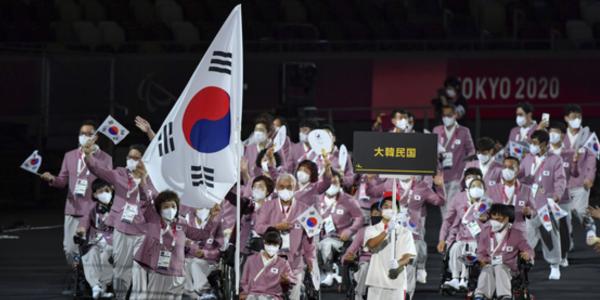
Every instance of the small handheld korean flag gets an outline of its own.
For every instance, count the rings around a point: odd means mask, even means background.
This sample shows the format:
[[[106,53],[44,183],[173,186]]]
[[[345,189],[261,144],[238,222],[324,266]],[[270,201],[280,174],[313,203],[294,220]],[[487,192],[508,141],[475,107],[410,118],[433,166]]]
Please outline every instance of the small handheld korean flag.
[[[316,207],[312,206],[299,216],[296,220],[298,220],[306,231],[308,237],[312,237],[317,235],[320,233],[323,221],[322,218],[315,208]]]
[[[478,219],[481,215],[483,213],[489,209],[490,209],[493,203],[492,199],[486,196],[484,196],[476,203],[474,208],[475,210],[473,213],[474,218]]]
[[[214,39],[180,96],[150,144],[142,159],[157,190],[171,189],[179,194],[182,204],[192,207],[213,207],[215,203],[220,203],[239,178],[238,169],[241,154],[238,149],[241,145],[241,127],[243,80],[243,56],[241,4],[234,8]]]
[[[98,131],[107,136],[115,144],[117,144],[125,138],[130,132],[122,125],[118,122],[111,116],[109,115],[105,120],[100,126]]]
[[[501,164],[502,164],[505,158],[509,156],[509,152],[507,152],[505,148],[499,151],[499,152],[495,154],[495,159]]]
[[[42,175],[38,173],[38,170],[41,165],[42,161],[42,157],[39,155],[37,150],[36,150],[22,163],[21,168],[37,175]]]
[[[597,137],[595,132],[592,134],[591,134],[587,141],[586,141],[584,146],[591,151],[595,155],[597,159],[600,159],[600,145]]]
[[[278,130],[277,134],[274,139],[273,142],[275,146],[274,148],[274,152],[277,152],[284,146],[287,139],[287,129],[285,125],[284,125]]]
[[[343,174],[344,173],[347,161],[348,156],[348,152],[346,146],[342,144],[339,150],[339,160],[340,170]]]
[[[560,207],[557,203],[556,204],[552,198],[548,198],[548,204],[551,208],[552,213],[554,216],[556,220],[560,219],[568,215],[568,213],[561,208]]]
[[[546,230],[549,232],[552,230],[552,225],[550,217],[550,212],[547,205],[544,205],[543,207],[538,210],[538,216],[540,220],[540,221]]]
[[[520,160],[522,159],[526,148],[526,146],[524,143],[520,143],[515,141],[510,141],[509,144],[509,150],[510,156],[511,156],[515,157]]]
[[[474,252],[465,252],[464,254],[458,257],[458,260],[467,266],[470,266],[477,262],[477,260],[478,258],[476,253]]]

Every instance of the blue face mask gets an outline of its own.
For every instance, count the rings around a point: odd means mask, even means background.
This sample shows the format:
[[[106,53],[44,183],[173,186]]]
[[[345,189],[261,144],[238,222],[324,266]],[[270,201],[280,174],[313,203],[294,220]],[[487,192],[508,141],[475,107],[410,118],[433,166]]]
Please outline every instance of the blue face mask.
[[[371,216],[371,225],[373,226],[381,222],[382,221],[382,217],[380,216]]]

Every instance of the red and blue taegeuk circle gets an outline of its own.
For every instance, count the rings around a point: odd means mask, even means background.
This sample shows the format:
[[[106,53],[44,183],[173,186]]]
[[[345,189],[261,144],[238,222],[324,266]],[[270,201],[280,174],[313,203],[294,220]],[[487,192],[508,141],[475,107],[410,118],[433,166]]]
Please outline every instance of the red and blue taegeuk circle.
[[[409,219],[409,226],[413,228],[415,228],[415,225],[412,221],[412,219]]]
[[[113,126],[109,128],[108,131],[112,136],[113,134],[113,136],[118,134],[119,132],[119,128],[117,126]]]
[[[479,209],[478,207],[478,212],[484,212],[487,208],[486,204],[482,204],[484,203],[480,204]]]
[[[550,222],[550,218],[548,214],[545,214],[543,217],[544,221],[549,222]]]
[[[313,217],[309,218],[308,218],[306,222],[307,225],[312,228],[316,226],[317,224],[317,219]]]
[[[204,88],[194,95],[188,104],[183,115],[182,127],[185,138],[188,144],[197,151],[203,153],[214,153],[223,149],[229,145],[231,124],[230,103],[230,96],[226,91],[218,87],[211,86]]]
[[[514,148],[514,152],[520,154],[522,153],[522,150],[519,148]]]
[[[466,257],[468,261],[473,262],[478,259],[477,258],[476,256],[468,255]]]
[[[600,145],[598,143],[594,143],[593,146],[594,151],[598,152],[600,148]]]
[[[40,160],[38,159],[40,158],[35,158],[30,161],[30,165],[34,166],[38,164]]]

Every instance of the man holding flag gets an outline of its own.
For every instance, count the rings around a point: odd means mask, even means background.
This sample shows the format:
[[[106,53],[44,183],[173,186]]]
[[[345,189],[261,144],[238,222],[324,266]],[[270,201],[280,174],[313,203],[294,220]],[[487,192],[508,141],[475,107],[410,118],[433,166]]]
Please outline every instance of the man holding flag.
[[[66,153],[63,160],[60,173],[55,176],[47,172],[41,174],[41,179],[49,183],[49,185],[58,188],[63,188],[68,185],[68,191],[65,208],[64,236],[63,245],[67,261],[70,266],[79,261],[78,247],[74,244],[73,237],[75,233],[77,225],[84,214],[88,213],[91,207],[95,205],[91,197],[91,183],[96,179],[95,175],[91,174],[84,161],[84,155],[81,148],[89,139],[96,141],[98,137],[94,135],[98,128],[97,124],[90,120],[83,122],[80,128],[78,141],[79,147]],[[111,156],[99,149],[96,145],[90,155],[94,157],[98,164],[107,168],[112,169],[112,160]]]

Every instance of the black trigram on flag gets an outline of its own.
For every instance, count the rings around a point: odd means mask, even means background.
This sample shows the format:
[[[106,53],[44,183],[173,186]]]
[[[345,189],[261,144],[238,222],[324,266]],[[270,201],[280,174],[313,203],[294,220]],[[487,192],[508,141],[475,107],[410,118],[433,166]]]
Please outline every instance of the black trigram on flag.
[[[231,61],[232,57],[232,53],[220,51],[214,51],[211,61],[210,60],[209,72],[217,72],[226,74],[231,75],[232,62]]]
[[[170,122],[164,126],[159,134],[158,139],[159,143],[158,141],[159,156],[163,157],[163,154],[169,154],[167,153],[172,152],[175,150],[173,136],[173,129],[172,131],[173,124],[174,123]]]
[[[192,170],[191,177],[193,186],[197,186],[204,185],[210,188],[214,188],[214,169],[200,166],[191,166],[191,172]]]

